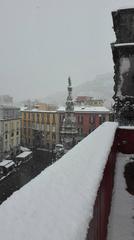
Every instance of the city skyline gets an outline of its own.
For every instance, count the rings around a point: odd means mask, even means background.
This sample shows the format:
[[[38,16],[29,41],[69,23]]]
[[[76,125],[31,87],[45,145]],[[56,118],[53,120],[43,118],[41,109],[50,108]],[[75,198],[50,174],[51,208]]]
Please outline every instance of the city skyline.
[[[73,87],[87,81],[93,80],[96,75],[108,72],[113,72],[113,68],[112,55],[110,47],[110,43],[116,40],[112,28],[112,22],[111,11],[127,4],[131,4],[132,1],[120,0],[118,2],[114,0],[110,2],[102,0],[100,4],[97,0],[93,2],[86,0],[63,1],[37,0],[21,1],[15,0],[11,1],[8,0],[0,2],[0,26],[1,30],[0,49],[0,80],[1,86],[0,91],[0,95],[8,94],[19,100],[31,98],[43,98],[55,92],[65,90],[68,76],[71,76],[73,83]]]

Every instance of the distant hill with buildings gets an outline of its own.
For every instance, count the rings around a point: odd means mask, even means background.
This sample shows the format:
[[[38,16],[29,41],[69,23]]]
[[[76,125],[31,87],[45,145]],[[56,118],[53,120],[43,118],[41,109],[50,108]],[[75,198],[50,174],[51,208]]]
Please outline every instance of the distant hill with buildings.
[[[73,95],[74,99],[76,96],[88,96],[96,98],[105,99],[105,106],[110,106],[112,102],[112,97],[114,94],[113,90],[114,82],[113,77],[113,73],[107,73],[105,74],[96,76],[96,77],[94,80],[85,82],[75,87],[73,87]],[[42,100],[49,103],[61,104],[64,104],[66,100],[67,93],[67,89],[66,88],[64,92],[56,92],[55,94],[47,96],[47,97]],[[72,86],[73,84],[73,78],[72,80]]]
[[[74,86],[73,84],[73,80],[72,78],[73,94],[73,98],[75,98],[78,96],[87,96],[92,97],[98,99],[104,99],[104,106],[110,108],[113,102],[112,98],[114,94],[113,87],[114,86],[113,73],[107,73],[100,75],[96,76],[96,78],[90,81],[84,82],[81,84],[77,86]],[[18,106],[27,105],[31,105],[36,104],[41,102],[42,103],[44,102],[48,104],[61,105],[65,105],[67,94],[67,86],[65,90],[66,91],[60,91],[42,98],[34,100],[29,100],[21,102],[18,103]]]

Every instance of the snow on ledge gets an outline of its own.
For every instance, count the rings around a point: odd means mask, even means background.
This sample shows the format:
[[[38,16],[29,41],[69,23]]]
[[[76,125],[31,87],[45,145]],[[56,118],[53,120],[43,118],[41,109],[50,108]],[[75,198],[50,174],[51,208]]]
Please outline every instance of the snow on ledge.
[[[93,212],[93,208],[97,193],[98,188],[103,175],[103,173],[113,142],[117,126],[117,123],[112,123],[108,122],[103,124],[78,144],[58,161],[56,163],[49,167],[33,180],[18,191],[14,193],[11,197],[0,206],[0,233],[1,239],[12,240],[54,240],[52,239],[61,240],[85,240],[86,235],[89,223],[92,218]]]
[[[112,12],[118,12],[116,11],[126,10],[130,9],[131,11],[131,9],[134,10],[134,5],[124,5],[126,6],[122,6],[112,10]]]
[[[134,130],[134,126],[119,126],[119,129],[125,129],[130,130]]]
[[[114,47],[118,47],[127,46],[134,46],[134,43],[117,43],[119,44],[114,44]]]

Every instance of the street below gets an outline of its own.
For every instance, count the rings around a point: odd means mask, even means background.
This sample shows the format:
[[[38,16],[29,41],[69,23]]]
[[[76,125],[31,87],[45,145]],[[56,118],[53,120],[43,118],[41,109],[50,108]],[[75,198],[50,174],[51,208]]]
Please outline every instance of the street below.
[[[8,176],[7,176],[3,179],[1,179],[0,184],[0,204],[4,201],[14,192],[18,190],[27,183],[39,174],[47,167],[52,164],[51,155],[48,151],[35,151],[31,160],[22,164],[18,167]]]

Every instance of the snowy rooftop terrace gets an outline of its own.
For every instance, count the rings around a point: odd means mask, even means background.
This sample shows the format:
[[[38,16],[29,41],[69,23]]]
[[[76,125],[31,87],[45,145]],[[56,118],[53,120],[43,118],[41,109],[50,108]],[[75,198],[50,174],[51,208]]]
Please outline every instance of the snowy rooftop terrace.
[[[97,106],[92,107],[82,106],[74,106],[74,111],[77,112],[97,112],[101,113],[99,112],[104,113],[110,113],[110,110],[105,107],[101,106],[103,107]],[[58,110],[58,112],[64,112],[65,111],[65,107],[59,107]]]
[[[105,107],[101,106],[94,106],[90,107],[84,106],[74,106],[74,111],[77,112],[97,112],[106,113],[110,113],[110,110]],[[21,108],[21,111],[30,112],[45,112],[56,113],[57,111],[60,112],[65,112],[65,108],[66,107],[62,106],[58,108],[56,112],[56,109],[55,111],[49,110],[50,111],[45,110],[33,109],[29,110],[27,109]]]
[[[1,239],[10,240],[55,240],[85,240],[90,220],[92,220],[94,203],[96,198],[98,189],[102,178],[104,169],[113,143],[116,130],[118,126],[117,123],[112,123],[108,122],[103,124],[77,145],[54,164],[46,169],[37,177],[14,194],[0,206],[0,233]]]

